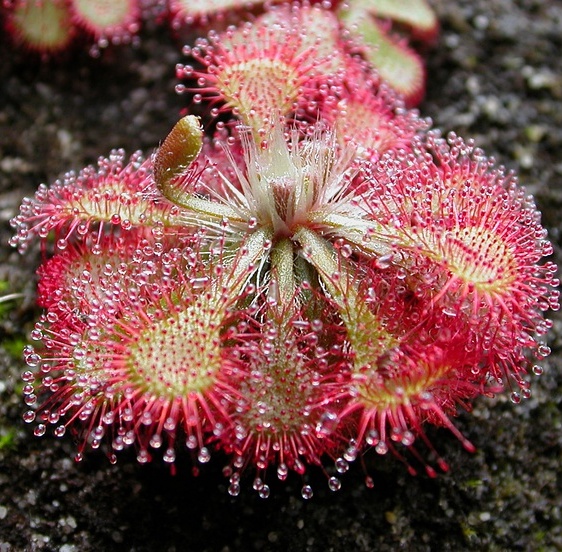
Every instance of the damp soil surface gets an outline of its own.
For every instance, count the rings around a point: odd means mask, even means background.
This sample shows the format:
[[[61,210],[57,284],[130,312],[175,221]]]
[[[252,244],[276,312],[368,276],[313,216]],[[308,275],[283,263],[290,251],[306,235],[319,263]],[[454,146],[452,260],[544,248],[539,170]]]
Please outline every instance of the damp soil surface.
[[[11,233],[9,222],[24,196],[33,194],[40,182],[50,183],[66,171],[79,169],[115,148],[150,153],[175,122],[186,101],[175,94],[174,64],[181,60],[180,47],[163,29],[146,29],[140,47],[109,50],[96,60],[81,50],[47,63],[0,43],[0,294],[19,294],[0,306],[0,552],[45,550],[66,552],[117,551],[355,551],[562,550],[562,411],[562,317],[553,312],[552,355],[543,363],[545,374],[533,378],[532,397],[516,406],[506,397],[477,400],[473,413],[461,415],[455,423],[478,448],[475,454],[466,453],[452,435],[438,429],[428,434],[452,468],[436,477],[411,476],[396,459],[368,455],[364,461],[376,484],[372,490],[365,487],[363,470],[358,464],[344,476],[342,490],[331,493],[322,474],[310,476],[315,496],[307,502],[300,497],[301,480],[291,478],[285,486],[272,483],[271,497],[263,501],[247,482],[239,498],[229,497],[221,470],[224,459],[216,458],[193,478],[190,458],[179,459],[175,476],[161,465],[140,466],[126,454],[113,466],[102,455],[90,454],[79,465],[73,461],[74,444],[70,438],[36,437],[22,420],[21,350],[39,312],[34,306],[34,273],[40,256],[32,251],[23,257],[6,245]],[[428,55],[428,90],[420,109],[439,127],[470,139],[520,176],[520,181],[535,197],[555,248],[554,260],[562,265],[562,2],[546,0],[434,0],[442,25],[441,40]]]

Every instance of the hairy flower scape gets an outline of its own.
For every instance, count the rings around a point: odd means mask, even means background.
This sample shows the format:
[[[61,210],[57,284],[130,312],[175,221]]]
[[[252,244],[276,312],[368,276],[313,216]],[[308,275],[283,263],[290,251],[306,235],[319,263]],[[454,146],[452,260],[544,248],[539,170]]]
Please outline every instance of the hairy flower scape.
[[[204,120],[185,115],[147,160],[137,152],[128,161],[120,150],[77,173],[70,173],[26,199],[12,222],[16,232],[11,243],[23,251],[38,237],[46,257],[38,272],[38,303],[44,310],[31,336],[38,343],[24,350],[30,369],[24,373],[25,420],[35,425],[35,435],[72,433],[78,442],[78,460],[90,448],[104,450],[113,462],[124,448],[132,448],[142,464],[158,456],[174,468],[184,447],[191,453],[194,473],[217,451],[228,457],[225,469],[231,495],[239,494],[245,470],[252,472],[254,489],[264,498],[272,492],[268,480],[300,479],[302,497],[311,498],[310,470],[322,470],[332,491],[338,489],[349,464],[372,449],[375,456],[390,453],[404,463],[412,474],[422,469],[430,476],[449,467],[429,438],[428,426],[445,427],[471,452],[475,445],[454,426],[453,418],[478,398],[507,390],[515,404],[530,396],[531,374],[541,374],[540,362],[550,353],[545,338],[551,325],[543,313],[559,308],[555,265],[543,260],[553,252],[533,200],[512,175],[499,168],[478,149],[454,135],[444,138],[406,104],[413,99],[394,93],[357,45],[350,41],[333,11],[312,5],[261,7],[252,23],[218,30],[189,50],[200,66],[178,66],[178,76],[196,79],[191,90]],[[428,39],[436,25],[421,0],[408,15],[403,2],[350,2],[346,10],[380,30],[380,18],[392,18]],[[235,7],[233,2],[190,3],[193,22]],[[115,13],[95,12],[107,22]],[[367,473],[367,486],[377,484]]]

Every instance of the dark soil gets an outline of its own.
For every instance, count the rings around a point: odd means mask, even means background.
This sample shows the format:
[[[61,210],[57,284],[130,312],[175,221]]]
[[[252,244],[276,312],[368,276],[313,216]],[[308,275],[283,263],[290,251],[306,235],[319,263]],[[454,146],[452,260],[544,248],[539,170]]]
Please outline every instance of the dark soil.
[[[47,550],[65,552],[115,551],[307,551],[438,550],[541,551],[562,550],[562,316],[553,313],[552,354],[544,364],[545,374],[534,381],[532,398],[517,406],[504,397],[478,400],[473,413],[459,417],[457,425],[479,450],[469,455],[447,431],[432,431],[430,437],[451,464],[451,471],[435,478],[409,476],[401,464],[391,458],[366,457],[376,488],[366,489],[360,465],[344,477],[342,491],[330,493],[323,475],[313,476],[314,498],[306,502],[299,496],[300,480],[273,487],[270,499],[261,500],[248,483],[238,499],[228,496],[218,457],[194,479],[188,457],[173,477],[163,465],[140,466],[125,455],[116,466],[92,453],[80,464],[73,463],[74,445],[70,439],[36,438],[21,420],[21,350],[37,314],[33,300],[37,253],[22,257],[5,245],[11,234],[9,223],[23,196],[32,194],[40,182],[50,182],[69,169],[77,170],[117,147],[150,153],[175,122],[185,99],[175,95],[174,64],[181,60],[180,49],[163,29],[146,30],[140,48],[108,51],[98,60],[81,51],[47,63],[0,44],[0,290],[22,296],[0,306],[0,552]],[[535,196],[555,247],[555,261],[562,262],[562,3],[558,0],[433,0],[443,26],[439,44],[428,55],[428,92],[421,109],[440,128],[474,140],[489,154],[520,174],[521,183]]]

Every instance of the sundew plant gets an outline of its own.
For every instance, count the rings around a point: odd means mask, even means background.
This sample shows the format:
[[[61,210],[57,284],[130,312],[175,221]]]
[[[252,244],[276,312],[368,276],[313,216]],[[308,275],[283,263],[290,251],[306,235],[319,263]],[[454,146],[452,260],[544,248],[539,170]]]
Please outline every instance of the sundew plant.
[[[380,45],[375,56],[356,28],[367,3],[351,2],[348,7],[284,3],[263,8],[245,22],[239,5],[224,5],[216,28],[184,49],[191,61],[177,67],[178,89],[189,94],[203,118],[185,114],[150,157],[116,151],[77,173],[70,173],[24,200],[14,223],[13,245],[23,252],[38,239],[45,255],[38,272],[38,303],[43,309],[24,354],[30,369],[24,373],[25,421],[33,425],[35,435],[71,433],[78,444],[77,461],[90,449],[102,449],[114,463],[123,449],[133,449],[140,464],[158,459],[175,467],[179,449],[189,449],[195,471],[216,456],[229,458],[225,471],[232,496],[240,492],[247,471],[259,496],[268,497],[270,478],[300,477],[304,499],[313,496],[307,472],[320,468],[334,491],[352,462],[366,454],[396,456],[412,474],[421,468],[431,476],[449,467],[424,432],[429,425],[446,427],[469,452],[475,447],[454,425],[453,418],[480,396],[506,392],[515,404],[529,397],[531,377],[542,372],[541,362],[549,353],[545,337],[551,325],[544,312],[559,308],[555,264],[544,260],[553,252],[532,197],[519,185],[515,176],[499,167],[471,142],[454,135],[442,136],[384,76],[373,61],[385,53]]]

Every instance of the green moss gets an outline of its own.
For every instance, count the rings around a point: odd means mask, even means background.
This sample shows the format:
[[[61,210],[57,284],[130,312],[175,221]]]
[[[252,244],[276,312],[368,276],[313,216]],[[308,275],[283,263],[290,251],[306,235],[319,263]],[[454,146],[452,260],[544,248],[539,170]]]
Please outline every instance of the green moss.
[[[482,486],[484,482],[480,479],[470,479],[465,482],[464,485],[467,488],[478,488]]]
[[[17,336],[10,339],[5,340],[2,342],[2,346],[7,353],[15,360],[21,360],[23,355],[23,350],[27,342],[22,336]]]
[[[461,528],[464,538],[467,543],[475,543],[477,539],[477,533],[469,524],[465,522],[461,522]]]
[[[16,430],[13,428],[8,428],[0,433],[0,451],[11,449],[15,447],[16,437]]]

